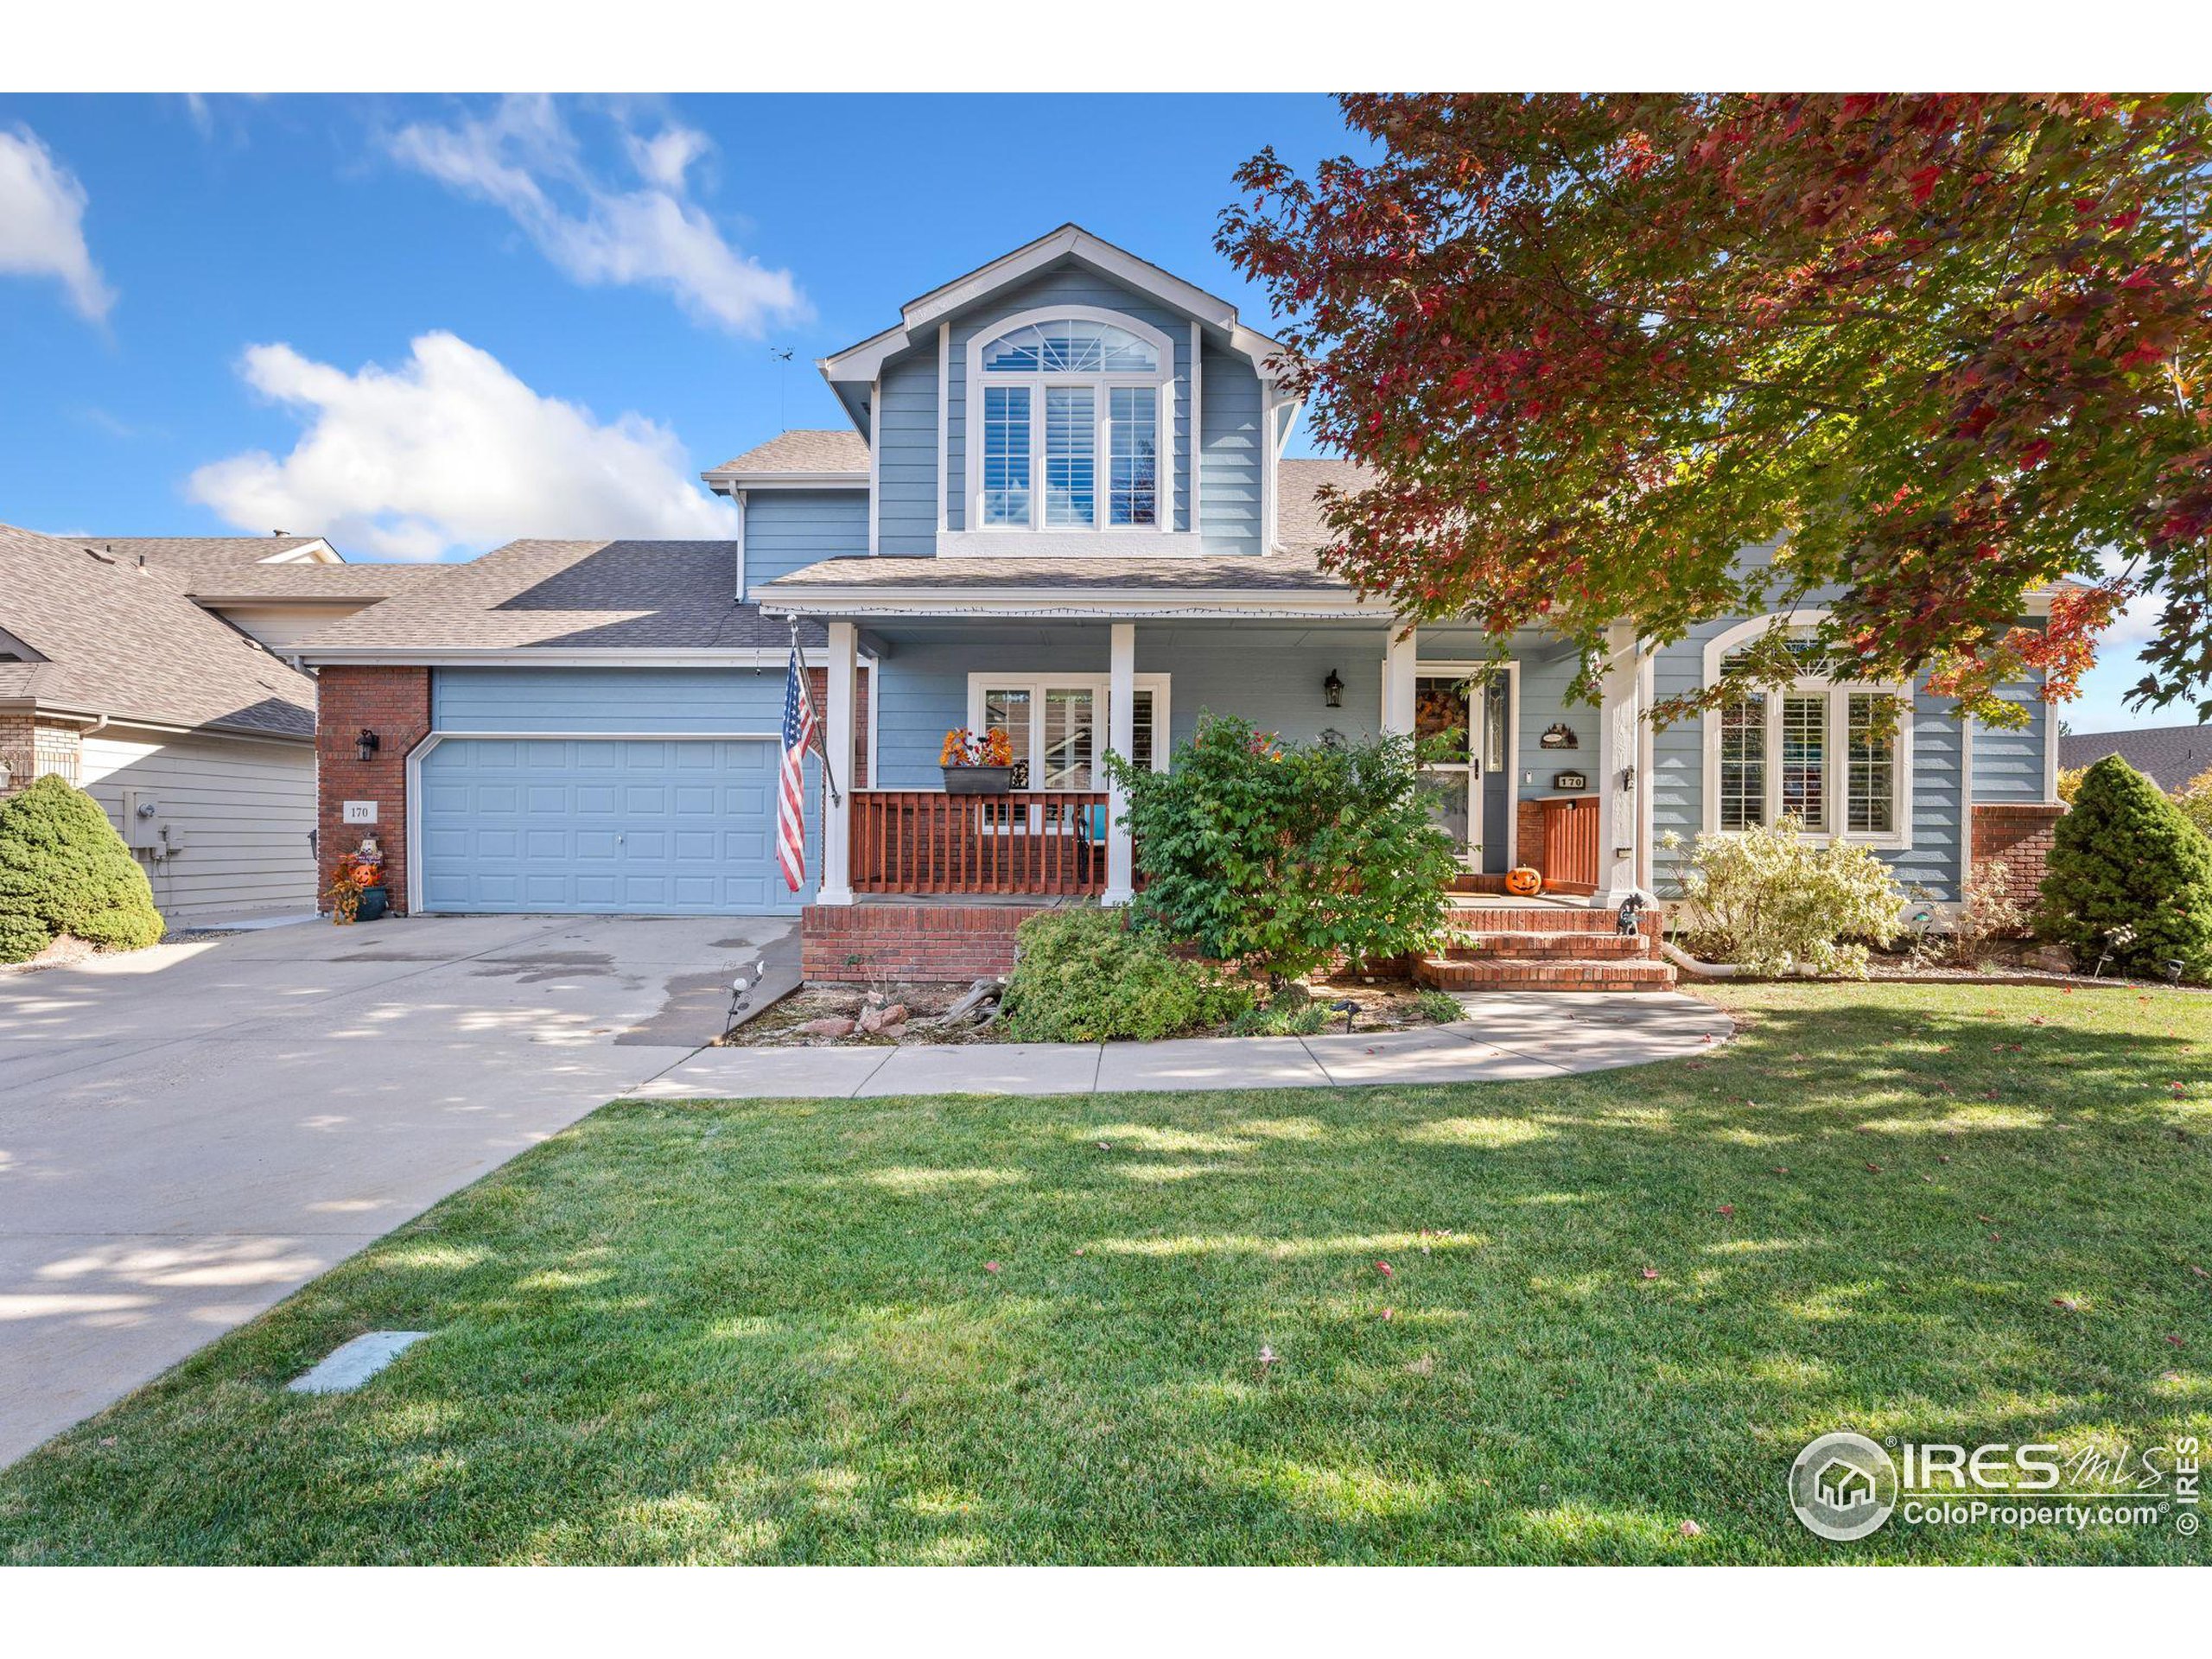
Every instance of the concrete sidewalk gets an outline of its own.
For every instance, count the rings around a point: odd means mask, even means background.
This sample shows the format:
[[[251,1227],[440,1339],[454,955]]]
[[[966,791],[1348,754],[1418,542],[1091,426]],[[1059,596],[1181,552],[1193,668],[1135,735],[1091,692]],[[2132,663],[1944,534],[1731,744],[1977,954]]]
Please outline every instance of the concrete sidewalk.
[[[1031,1095],[1507,1081],[1558,1077],[1695,1054],[1728,1038],[1733,1025],[1719,1009],[1682,993],[1515,993],[1462,997],[1469,1016],[1461,1022],[1392,1032],[1293,1037],[1200,1039],[1150,1043],[915,1045],[879,1047],[708,1048],[630,1091],[631,1098],[857,1097],[939,1094],[1020,1093]]]

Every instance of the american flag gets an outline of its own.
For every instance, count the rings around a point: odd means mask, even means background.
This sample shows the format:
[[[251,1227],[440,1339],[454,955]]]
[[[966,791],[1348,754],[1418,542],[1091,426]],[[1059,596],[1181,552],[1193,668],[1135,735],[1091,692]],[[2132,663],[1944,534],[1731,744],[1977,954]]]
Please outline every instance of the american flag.
[[[804,887],[806,877],[805,829],[804,817],[804,757],[812,742],[816,728],[814,711],[803,681],[800,658],[795,645],[789,661],[783,722],[777,847],[779,861],[789,889],[795,893]]]

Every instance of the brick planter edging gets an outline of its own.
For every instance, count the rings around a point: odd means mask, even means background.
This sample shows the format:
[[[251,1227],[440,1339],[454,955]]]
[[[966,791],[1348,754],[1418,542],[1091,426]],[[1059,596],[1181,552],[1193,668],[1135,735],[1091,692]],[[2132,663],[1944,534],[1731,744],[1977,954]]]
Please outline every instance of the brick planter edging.
[[[807,906],[801,915],[802,975],[810,983],[863,983],[876,980],[951,981],[1006,974],[1014,965],[1016,929],[1027,918],[1057,907],[1053,905],[936,905],[872,903],[850,906]]]

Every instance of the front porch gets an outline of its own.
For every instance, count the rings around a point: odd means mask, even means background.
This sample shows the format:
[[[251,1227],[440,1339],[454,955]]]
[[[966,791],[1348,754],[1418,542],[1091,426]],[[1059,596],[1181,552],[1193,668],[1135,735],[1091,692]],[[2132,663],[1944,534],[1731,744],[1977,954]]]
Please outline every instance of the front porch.
[[[1509,870],[1534,868],[1545,883],[1539,914],[1611,910],[1648,882],[1648,836],[1640,831],[1637,764],[1638,676],[1631,651],[1602,709],[1567,704],[1563,694],[1574,667],[1553,642],[1532,638],[1508,658],[1489,657],[1467,629],[1400,630],[1387,614],[1355,607],[1325,614],[1100,614],[1085,609],[1001,614],[823,616],[827,632],[824,741],[830,755],[852,757],[866,683],[868,786],[824,802],[821,886],[804,922],[808,977],[845,981],[938,971],[950,977],[1006,971],[1021,917],[1059,903],[1128,903],[1136,890],[1135,853],[1103,760],[1110,752],[1160,768],[1208,713],[1239,716],[1300,743],[1453,730],[1465,748],[1431,771],[1441,823],[1460,841],[1465,893],[1503,898]],[[944,733],[957,727],[1008,730],[1016,755],[1013,790],[995,796],[947,793],[938,760]]]

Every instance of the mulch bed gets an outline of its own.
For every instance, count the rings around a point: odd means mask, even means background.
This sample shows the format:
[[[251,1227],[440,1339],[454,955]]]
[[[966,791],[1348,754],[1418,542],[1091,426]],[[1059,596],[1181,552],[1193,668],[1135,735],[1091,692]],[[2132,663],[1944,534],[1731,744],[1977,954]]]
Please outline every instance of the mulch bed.
[[[808,985],[726,1035],[724,1046],[796,1047],[891,1046],[915,1043],[963,1045],[1012,1041],[998,1020],[979,1024],[970,1016],[946,1024],[943,1015],[969,991],[971,981],[950,982],[889,983],[875,986]],[[1421,988],[1403,978],[1363,977],[1319,978],[1306,983],[1313,1000],[1325,1006],[1345,1000],[1358,1004],[1351,1017],[1355,1030],[1364,1032],[1399,1029],[1431,1023],[1418,1007]],[[842,1037],[810,1034],[800,1028],[824,1019],[856,1020],[868,1006],[904,1005],[909,1015],[896,1036],[855,1032]],[[1225,1026],[1189,1034],[1202,1037],[1224,1037],[1235,1034]],[[1343,1030],[1344,1014],[1332,1012],[1330,1030]]]

